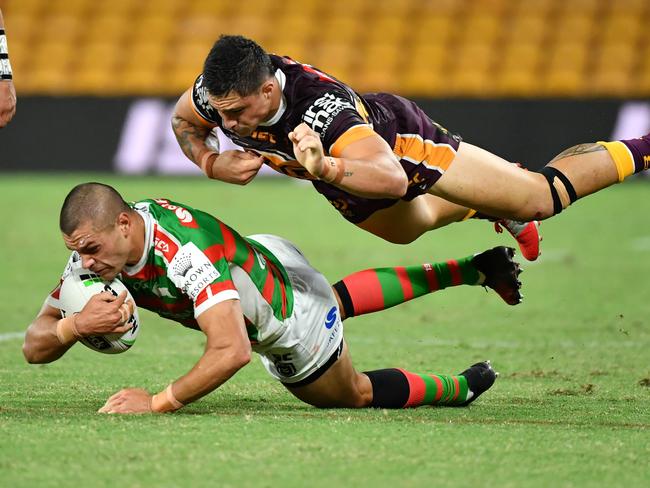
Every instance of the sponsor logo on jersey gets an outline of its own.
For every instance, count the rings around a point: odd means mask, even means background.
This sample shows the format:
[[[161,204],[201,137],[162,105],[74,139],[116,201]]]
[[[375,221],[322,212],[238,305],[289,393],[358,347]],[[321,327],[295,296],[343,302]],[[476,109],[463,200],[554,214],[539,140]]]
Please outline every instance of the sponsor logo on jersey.
[[[321,134],[325,133],[328,128],[336,116],[342,111],[346,109],[350,109],[355,110],[355,106],[347,100],[336,96],[330,93],[326,93],[325,95],[319,98],[311,105],[308,108],[301,119],[310,126],[315,131]]]
[[[194,302],[205,288],[220,277],[221,273],[217,270],[209,259],[195,244],[190,242],[184,245],[179,251],[170,264],[171,278],[175,285],[190,297]]]
[[[176,254],[180,246],[180,244],[175,238],[159,225],[155,225],[154,230],[154,252],[162,257],[169,264]]]
[[[172,204],[166,199],[156,199],[155,202],[164,208],[168,210],[173,211],[180,222],[182,226],[193,228],[198,228],[198,225],[194,219],[192,215],[188,210],[181,206]]]
[[[267,142],[269,142],[273,144],[276,144],[276,139],[275,135],[269,132],[263,131],[255,130],[251,135],[250,137],[258,141]]]

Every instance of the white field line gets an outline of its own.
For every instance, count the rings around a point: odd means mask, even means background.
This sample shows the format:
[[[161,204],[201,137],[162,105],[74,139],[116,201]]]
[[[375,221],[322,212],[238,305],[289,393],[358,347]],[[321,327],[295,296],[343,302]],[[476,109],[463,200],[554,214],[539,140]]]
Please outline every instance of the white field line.
[[[23,333],[25,332],[9,332],[11,333],[6,333],[0,334],[0,342],[10,341],[12,340],[23,339],[25,334]]]

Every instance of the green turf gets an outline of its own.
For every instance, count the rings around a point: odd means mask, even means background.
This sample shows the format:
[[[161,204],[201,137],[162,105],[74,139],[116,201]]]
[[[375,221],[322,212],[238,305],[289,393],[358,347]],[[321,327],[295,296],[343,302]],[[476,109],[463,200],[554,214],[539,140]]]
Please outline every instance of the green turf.
[[[40,177],[4,175],[0,181],[0,208],[4,216],[0,251],[4,259],[0,292],[0,481],[1,487],[100,486],[145,487],[208,486],[374,486],[488,486],[492,487],[563,486],[648,486],[650,449],[650,335],[648,290],[650,238],[647,216],[649,184],[640,182],[622,185],[586,200],[542,227],[545,237],[542,260],[524,267],[524,304],[508,308],[494,294],[467,287],[445,291],[385,312],[346,321],[346,335],[358,369],[398,366],[417,372],[458,372],[476,360],[490,358],[501,376],[494,388],[468,409],[424,408],[401,411],[365,410],[318,410],[301,404],[270,379],[256,360],[220,390],[173,415],[111,417],[94,413],[113,392],[125,386],[140,386],[156,392],[189,369],[202,352],[203,336],[141,311],[142,329],[134,349],[120,356],[105,356],[76,345],[61,361],[48,365],[27,365],[21,356],[19,333],[35,315],[48,291],[55,285],[68,256],[57,230],[58,208],[69,188],[89,176]],[[390,245],[347,224],[307,184],[256,181],[244,188],[191,179],[94,177],[115,185],[127,198],[168,197],[214,213],[243,233],[275,233],[293,240],[331,281],[362,268],[414,264],[457,257],[510,241],[508,237],[496,235],[485,222],[469,222],[438,230],[407,246]]]

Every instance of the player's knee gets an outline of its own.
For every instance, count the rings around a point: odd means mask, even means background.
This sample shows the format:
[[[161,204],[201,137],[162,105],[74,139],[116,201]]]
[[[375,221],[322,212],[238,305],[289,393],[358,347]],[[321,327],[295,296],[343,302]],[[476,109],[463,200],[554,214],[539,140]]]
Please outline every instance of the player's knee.
[[[566,208],[578,199],[576,191],[569,179],[562,172],[551,166],[546,166],[539,171],[542,189],[535,194],[545,195],[543,199],[538,198],[536,199],[544,201],[537,204],[538,209],[535,219],[540,220],[551,217],[562,212]]]

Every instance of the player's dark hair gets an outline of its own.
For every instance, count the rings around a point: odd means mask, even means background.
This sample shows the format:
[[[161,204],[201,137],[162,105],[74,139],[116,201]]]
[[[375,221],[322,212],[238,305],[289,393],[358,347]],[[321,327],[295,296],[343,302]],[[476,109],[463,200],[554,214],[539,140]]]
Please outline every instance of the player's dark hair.
[[[101,183],[87,182],[76,186],[69,192],[64,201],[61,209],[59,223],[61,232],[69,236],[82,224],[89,221],[93,223],[93,229],[101,230],[115,223],[119,214],[123,212],[130,212],[131,209],[118,192],[110,186]]]
[[[219,97],[226,95],[232,91],[241,96],[247,96],[257,91],[265,80],[274,74],[275,70],[268,54],[255,42],[242,36],[222,35],[214,44],[205,61],[203,69],[203,83],[211,95]]]

